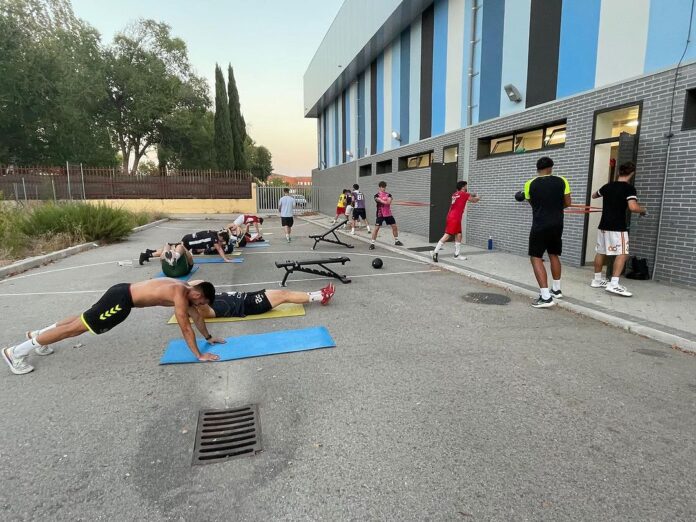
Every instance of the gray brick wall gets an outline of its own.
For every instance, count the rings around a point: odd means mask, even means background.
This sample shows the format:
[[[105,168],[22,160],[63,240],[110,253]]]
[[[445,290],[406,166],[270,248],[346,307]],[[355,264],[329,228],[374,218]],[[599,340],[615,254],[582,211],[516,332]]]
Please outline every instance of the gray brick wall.
[[[529,205],[517,203],[512,196],[535,172],[535,162],[542,155],[550,155],[556,163],[555,172],[568,177],[575,203],[586,203],[588,185],[594,112],[627,104],[642,103],[642,110],[635,184],[641,203],[649,209],[648,217],[632,219],[631,242],[632,254],[648,258],[651,269],[654,262],[667,144],[666,138],[674,76],[673,69],[571,98],[538,106],[520,113],[496,119],[360,160],[360,164],[374,164],[385,159],[393,159],[393,173],[382,175],[374,175],[357,180],[366,194],[371,195],[379,180],[384,179],[396,200],[428,201],[430,190],[429,169],[398,172],[398,157],[434,150],[434,162],[442,162],[442,148],[459,143],[459,178],[469,180],[470,190],[482,196],[482,203],[467,208],[466,243],[484,247],[489,236],[493,237],[496,248],[526,256],[528,232],[532,221]],[[696,64],[690,64],[680,70],[676,91],[671,159],[666,190],[661,240],[657,260],[657,280],[696,287],[696,169],[696,131],[681,131],[685,90],[696,87]],[[560,119],[567,119],[567,142],[563,148],[512,155],[477,159],[478,138],[549,123]],[[355,163],[350,163],[329,169],[312,171],[314,185],[334,192],[330,197],[322,198],[322,212],[334,206],[340,189],[355,180]],[[567,215],[565,221],[563,262],[577,267],[582,264],[585,222],[584,215]],[[427,236],[429,215],[427,207],[397,207],[393,209],[401,229]],[[373,220],[374,207],[372,203],[368,210]],[[588,234],[595,236],[596,230],[588,230]]]

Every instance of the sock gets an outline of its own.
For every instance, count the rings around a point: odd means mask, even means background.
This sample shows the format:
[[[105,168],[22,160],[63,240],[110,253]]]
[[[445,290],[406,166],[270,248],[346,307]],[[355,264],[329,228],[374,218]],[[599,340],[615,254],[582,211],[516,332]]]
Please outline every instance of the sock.
[[[55,323],[42,329],[40,329],[35,331],[31,331],[32,336],[35,338],[42,334],[43,333],[51,329],[56,327],[58,325]]]
[[[611,286],[618,286],[619,282],[619,277],[612,277],[611,280]]]
[[[602,273],[600,272],[598,273],[594,273],[594,280],[597,281],[601,281],[602,279]]]
[[[30,353],[35,347],[39,346],[39,343],[32,339],[23,342],[17,345],[13,348],[12,353],[13,357],[19,358],[24,357]]]
[[[286,234],[286,239],[289,239],[290,237],[290,235],[288,234]]]
[[[442,241],[438,241],[438,242],[435,248],[434,252],[437,253],[443,248],[444,244]]]
[[[561,289],[561,281],[560,279],[558,280],[552,280],[552,289],[555,291],[560,291]]]
[[[375,240],[373,239],[371,239],[371,244],[374,244],[375,242]]]
[[[394,236],[394,241],[397,242],[399,241],[399,239],[397,235],[395,238]]]
[[[460,252],[461,244],[462,243],[455,242],[455,256],[458,256]]]
[[[314,292],[308,292],[307,294],[309,298],[309,302],[317,302],[321,301],[323,297],[321,291],[316,291]]]
[[[540,288],[540,291],[542,299],[547,300],[551,298],[550,292],[548,288]]]

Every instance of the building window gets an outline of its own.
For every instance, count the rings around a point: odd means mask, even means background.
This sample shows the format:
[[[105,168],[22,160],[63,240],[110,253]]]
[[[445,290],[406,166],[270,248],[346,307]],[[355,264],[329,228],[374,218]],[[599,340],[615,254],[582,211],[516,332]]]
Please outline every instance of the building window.
[[[443,163],[446,164],[453,163],[457,163],[458,159],[458,145],[454,145],[443,148]]]
[[[399,158],[399,170],[406,170],[422,168],[426,168],[430,166],[432,162],[432,157],[433,151],[428,152]]]
[[[392,171],[392,160],[391,159],[382,161],[376,163],[376,174],[384,174],[391,173]]]
[[[371,164],[367,164],[365,165],[361,165],[359,168],[359,177],[371,176],[372,174],[372,166]]]
[[[689,130],[696,129],[696,89],[690,89],[686,91],[685,107],[682,125],[682,130]]]
[[[540,127],[530,129],[526,129],[499,136],[478,139],[478,159],[496,155],[514,153],[522,153],[564,146],[566,139],[566,121],[556,122]]]
[[[598,140],[616,138],[623,132],[633,135],[637,133],[640,119],[640,105],[625,107],[618,109],[602,112],[597,115],[595,122],[595,130],[594,139]]]

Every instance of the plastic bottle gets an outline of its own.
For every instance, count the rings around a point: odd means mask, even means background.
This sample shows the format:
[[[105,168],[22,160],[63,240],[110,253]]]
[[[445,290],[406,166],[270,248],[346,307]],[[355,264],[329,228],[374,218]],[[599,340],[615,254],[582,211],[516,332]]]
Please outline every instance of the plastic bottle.
[[[493,241],[492,236],[489,236],[488,242],[487,245],[488,250],[493,250]]]

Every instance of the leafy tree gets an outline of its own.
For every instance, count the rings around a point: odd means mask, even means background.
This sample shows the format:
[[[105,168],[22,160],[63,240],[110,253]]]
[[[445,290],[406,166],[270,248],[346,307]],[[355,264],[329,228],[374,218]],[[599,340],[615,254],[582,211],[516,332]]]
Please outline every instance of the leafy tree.
[[[215,135],[214,139],[217,167],[223,170],[234,170],[235,164],[233,140],[233,136],[230,121],[230,116],[224,78],[220,67],[216,65],[215,75],[216,81],[215,110]]]
[[[233,140],[235,164],[236,170],[248,170],[248,165],[244,146],[246,138],[246,126],[241,111],[239,96],[232,66],[228,64],[228,92],[230,119]]]
[[[161,135],[161,141],[158,147],[158,158],[161,171],[165,173],[168,168],[179,169],[216,169],[214,141],[214,115],[211,111],[189,110],[182,110],[174,113],[163,124]]]
[[[123,158],[123,171],[135,174],[141,159],[149,147],[161,142],[163,125],[176,111],[206,106],[209,102],[206,94],[207,88],[205,81],[194,75],[188,60],[186,45],[181,39],[172,36],[168,25],[150,20],[141,20],[115,36],[112,46],[105,51],[108,102],[105,107],[108,125]]]
[[[273,170],[272,163],[272,156],[269,150],[263,146],[256,147],[255,161],[251,168],[252,173],[258,178],[263,181],[266,180]]]
[[[274,177],[269,180],[267,180],[267,185],[270,186],[285,187],[290,186],[289,183],[288,183],[281,178],[277,177]]]

